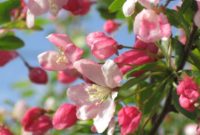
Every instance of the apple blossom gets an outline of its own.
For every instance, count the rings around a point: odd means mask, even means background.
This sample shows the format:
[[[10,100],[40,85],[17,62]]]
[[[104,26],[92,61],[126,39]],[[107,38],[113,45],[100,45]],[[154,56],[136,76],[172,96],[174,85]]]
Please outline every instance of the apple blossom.
[[[13,135],[9,129],[4,126],[0,126],[0,135]]]
[[[36,16],[38,16],[48,12],[49,11],[52,15],[56,16],[58,13],[61,8],[62,10],[62,7],[69,1],[67,0],[29,0],[27,4],[27,8],[28,8],[27,12],[27,16],[26,20],[27,22],[27,26],[30,28],[34,26],[35,15]]]
[[[102,32],[93,32],[88,35],[86,39],[87,43],[89,46],[93,55],[97,58],[101,60],[104,60],[108,58],[114,54],[117,53],[118,47],[118,43],[112,38],[106,35]]]
[[[60,130],[64,130],[62,129],[68,128],[72,126],[76,123],[77,119],[76,114],[76,107],[75,105],[64,103],[66,104],[63,104],[58,108],[53,117],[53,121],[52,119],[53,122],[52,122],[55,129]]]
[[[198,130],[197,132],[198,126],[197,124],[187,124],[184,128],[184,134],[187,135],[200,135],[200,133]]]
[[[21,100],[17,101],[17,102],[14,107],[12,113],[13,116],[16,120],[21,121],[23,116],[27,109],[27,105],[25,101],[24,100]]]
[[[94,126],[98,134],[104,132],[107,127],[114,127],[112,126],[108,126],[113,123],[111,121],[113,117],[115,110],[115,104],[114,99],[116,98],[117,94],[116,90],[114,89],[120,86],[120,82],[122,79],[122,75],[116,64],[111,60],[107,60],[102,66],[92,61],[86,59],[82,59],[74,63],[74,67],[84,76],[88,78],[89,80],[93,81],[93,84],[85,83],[78,85],[70,87],[67,92],[68,98],[76,104],[77,108],[77,115],[78,119],[84,120],[93,119],[94,123]]]
[[[116,56],[115,61],[118,65],[122,73],[124,74],[133,68],[133,67],[134,66],[138,66],[141,65],[155,61],[155,57],[151,56],[154,55],[158,52],[158,49],[154,43],[146,43],[138,39],[137,40],[135,43],[133,50],[130,50],[123,53],[117,57]],[[142,71],[135,73],[134,76],[137,76],[143,73],[143,71]],[[129,65],[133,65],[133,66],[131,66]]]
[[[40,134],[43,133],[43,134],[48,131],[48,130],[52,128],[52,124],[51,120],[49,116],[45,114],[47,112],[43,109],[38,107],[33,107],[28,110],[27,111],[23,117],[22,121],[21,123],[25,131],[27,131]]]
[[[29,70],[29,78],[31,81],[31,82],[39,84],[46,84],[48,81],[48,76],[46,72],[46,71],[39,67],[31,67]]]
[[[195,110],[194,104],[196,103],[200,96],[199,89],[198,85],[196,83],[191,77],[187,76],[185,76],[179,83],[177,87],[177,93],[180,97],[179,98],[179,102],[181,106],[182,107],[188,111],[192,112],[193,111]]]
[[[0,50],[0,67],[4,66],[12,60],[15,59],[18,55],[19,54],[15,51],[8,51]]]
[[[133,14],[135,10],[135,6],[138,1],[142,6],[144,6],[146,8],[152,8],[152,7],[157,5],[159,2],[159,0],[126,0],[126,1],[123,5],[122,10],[125,17],[129,17],[129,16],[133,15]]]
[[[116,22],[113,20],[107,20],[104,25],[103,27],[104,31],[110,34],[116,31],[120,25],[120,24]]]
[[[88,13],[90,9],[91,4],[90,0],[68,0],[67,4],[64,5],[63,8],[70,11],[72,14],[77,15],[84,15]]]
[[[59,52],[53,51],[49,51],[41,53],[38,57],[39,62],[42,67],[47,70],[54,70],[61,71],[69,69],[73,69],[73,63],[81,58],[83,54],[83,50],[75,46],[72,42],[68,36],[69,35],[61,34],[51,34],[47,37],[50,42],[52,42],[59,50]]]
[[[123,107],[118,113],[118,120],[119,124],[121,127],[121,135],[127,135],[131,133],[134,133],[138,127],[140,123],[142,115],[142,114],[139,110],[139,109],[133,106],[125,106],[127,107]]]
[[[145,42],[155,42],[163,38],[169,38],[171,34],[171,27],[166,16],[163,14],[162,13],[158,14],[154,11],[150,9],[144,9],[135,17],[134,26],[134,32],[140,40],[142,40]]]

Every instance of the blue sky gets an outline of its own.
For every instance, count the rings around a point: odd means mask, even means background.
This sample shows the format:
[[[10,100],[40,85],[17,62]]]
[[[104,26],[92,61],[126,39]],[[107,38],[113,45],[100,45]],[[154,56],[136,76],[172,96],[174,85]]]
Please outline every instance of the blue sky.
[[[15,101],[19,100],[20,96],[16,90],[12,88],[12,84],[18,81],[28,80],[28,71],[19,58],[18,58],[8,64],[4,67],[0,69],[0,109],[3,105],[4,107],[3,102],[6,98],[10,100]],[[37,55],[44,51],[51,50],[53,49],[53,45],[45,38],[48,34],[54,27],[53,23],[46,26],[45,26],[43,31],[39,31],[28,34],[24,32],[20,31],[16,31],[16,35],[22,39],[25,43],[25,47],[18,50],[21,54],[30,64],[35,66],[39,66],[37,59]],[[93,8],[88,16],[90,17],[82,22],[82,26],[86,31],[88,33],[98,31],[103,31],[102,27],[105,21],[101,19],[101,18],[97,12],[95,11],[94,6]],[[119,43],[127,45],[132,45],[134,42],[134,38],[133,34],[128,33],[126,24],[125,24],[121,26],[118,32],[114,34],[114,37]],[[37,89],[44,89],[45,91],[45,86],[43,86],[35,85]],[[34,101],[30,101],[28,102],[32,102]]]

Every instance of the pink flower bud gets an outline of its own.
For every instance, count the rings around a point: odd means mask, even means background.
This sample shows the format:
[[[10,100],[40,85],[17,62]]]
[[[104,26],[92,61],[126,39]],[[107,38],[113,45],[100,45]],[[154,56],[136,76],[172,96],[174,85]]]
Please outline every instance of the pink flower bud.
[[[197,84],[192,78],[188,76],[184,76],[183,80],[179,82],[179,83],[177,87],[177,94],[180,95],[179,100],[180,106],[186,110],[190,112],[191,112],[195,110],[194,104],[196,103],[200,96],[199,89],[198,85]]]
[[[154,11],[150,9],[144,9],[135,17],[134,26],[134,32],[137,36],[137,37],[145,42],[154,42],[159,40],[162,38],[169,38],[171,34],[171,27],[166,16],[163,14],[158,14]]]
[[[76,106],[71,104],[66,104],[66,103],[62,105],[57,109],[57,110],[53,117],[53,124],[54,128],[58,130],[62,130],[66,128],[68,128],[72,126],[76,123],[77,119],[76,114]]]
[[[18,53],[15,51],[2,51],[1,49],[0,54],[0,67],[4,66],[9,62],[18,56]]]
[[[22,125],[25,131],[27,131],[37,133],[44,133],[50,129],[52,128],[52,124],[51,120],[49,116],[45,115],[45,110],[41,108],[37,107],[32,107],[34,108],[30,108],[25,114],[22,120]]]
[[[118,120],[119,124],[121,127],[121,135],[126,135],[132,133],[134,133],[138,127],[140,123],[142,115],[142,114],[138,109],[138,108],[131,106],[126,106],[128,107],[123,107],[118,113]]]
[[[69,69],[71,68],[67,69],[63,71],[59,71],[58,74],[58,81],[59,81],[64,84],[66,84],[71,83],[75,81],[79,75],[79,74],[76,69],[73,68]]]
[[[194,22],[197,27],[200,28],[200,8],[196,13],[194,17]]]
[[[90,0],[68,0],[67,4],[63,7],[65,9],[70,11],[71,12],[73,13],[71,14],[78,15],[84,15],[88,13],[90,9],[91,4]]]
[[[33,83],[42,84],[46,84],[48,81],[48,77],[46,71],[45,72],[42,68],[38,67],[33,67],[35,68],[31,68],[29,71],[29,78]]]
[[[9,129],[3,126],[0,126],[0,135],[13,135]]]
[[[133,49],[134,50],[132,50],[125,52],[116,58],[115,57],[115,62],[117,63],[122,73],[124,74],[126,73],[133,68],[133,66],[129,66],[132,65],[137,66],[152,62],[156,60],[152,55],[156,55],[157,51],[158,53],[158,48],[156,47],[154,43],[147,43],[140,41],[142,40],[137,40]],[[138,76],[142,74],[143,72],[144,71],[140,71],[136,73],[135,72],[134,76]]]
[[[184,46],[186,44],[187,38],[184,30],[182,29],[180,29],[180,33],[179,40]]]
[[[93,55],[97,58],[101,60],[104,60],[108,58],[114,54],[117,53],[118,47],[118,43],[112,38],[107,36],[102,32],[92,32],[94,33],[90,33],[87,37],[86,42],[87,40],[87,43],[91,49]]]
[[[120,24],[112,20],[107,20],[104,25],[103,27],[104,31],[105,31],[110,34],[111,33],[115,32],[118,28],[120,25]]]

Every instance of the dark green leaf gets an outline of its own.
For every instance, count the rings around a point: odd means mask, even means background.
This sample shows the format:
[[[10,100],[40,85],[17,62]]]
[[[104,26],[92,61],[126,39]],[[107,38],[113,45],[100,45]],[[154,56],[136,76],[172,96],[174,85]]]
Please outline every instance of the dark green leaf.
[[[24,42],[20,39],[18,37],[12,36],[3,36],[5,37],[0,37],[0,49],[3,50],[14,50],[20,48],[24,46]]]

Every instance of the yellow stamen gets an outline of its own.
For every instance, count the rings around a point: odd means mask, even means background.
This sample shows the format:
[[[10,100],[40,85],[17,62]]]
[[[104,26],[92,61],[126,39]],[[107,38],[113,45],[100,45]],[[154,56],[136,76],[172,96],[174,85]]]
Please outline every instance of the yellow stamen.
[[[96,101],[98,102],[96,103],[101,103],[107,99],[111,93],[111,89],[107,87],[96,85],[94,84],[92,85],[88,87],[87,87],[86,91],[87,91],[89,95],[89,99],[91,102]]]
[[[68,61],[68,60],[66,56],[65,55],[64,50],[63,52],[60,48],[59,50],[59,54],[56,61],[57,64],[66,63],[67,65]]]
[[[57,15],[57,14],[59,10],[58,6],[55,1],[56,0],[48,0],[49,2],[49,4],[50,10],[53,15]]]

